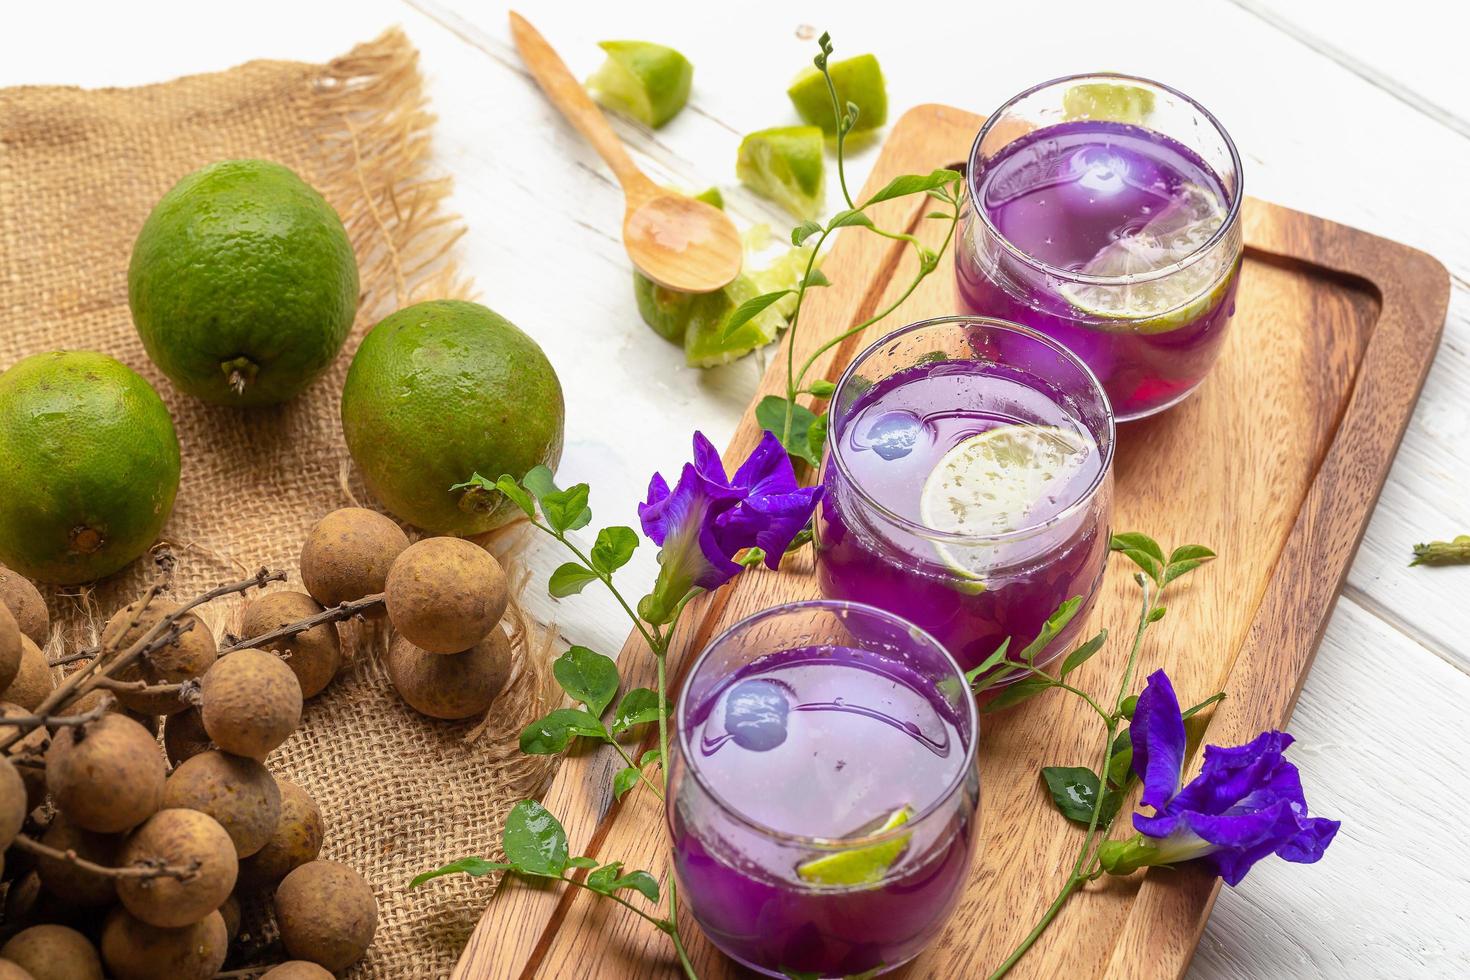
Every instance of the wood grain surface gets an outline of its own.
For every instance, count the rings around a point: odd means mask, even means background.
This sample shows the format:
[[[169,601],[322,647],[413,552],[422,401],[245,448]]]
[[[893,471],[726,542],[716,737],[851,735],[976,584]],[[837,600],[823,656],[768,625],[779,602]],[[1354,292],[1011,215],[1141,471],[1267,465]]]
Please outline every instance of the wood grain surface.
[[[1169,616],[1145,645],[1142,669],[1166,668],[1186,703],[1223,688],[1231,694],[1211,719],[1209,741],[1231,745],[1287,719],[1432,357],[1445,312],[1449,281],[1443,267],[1421,252],[1310,216],[1251,200],[1244,211],[1247,248],[1235,320],[1219,364],[1195,397],[1163,416],[1119,429],[1114,527],[1148,531],[1167,547],[1192,541],[1210,545],[1223,556],[1173,595]],[[1090,764],[1098,737],[1096,721],[1059,697],[1041,697],[990,721],[981,744],[982,799],[981,844],[965,897],[934,946],[899,976],[983,976],[1024,934],[1059,888],[1078,835],[1046,802],[1036,774],[1042,765]],[[493,901],[461,960],[458,977],[653,977],[673,971],[666,939],[647,924],[578,890],[552,891],[510,882]],[[1177,976],[1188,963],[1214,896],[1214,883],[1199,875],[1164,871],[1101,884],[1075,899],[1015,975]],[[651,794],[635,793],[614,807],[607,790],[616,760],[594,752],[565,763],[545,801],[584,853],[663,873],[666,838],[661,808]],[[862,316],[907,282],[912,259],[900,245],[868,234],[843,232],[824,268],[836,286],[813,297],[796,343],[799,354]],[[961,159],[981,119],[942,106],[920,106],[898,121],[868,182],[873,189],[897,173],[924,171]],[[779,573],[753,572],[689,614],[673,655],[676,666],[718,629],[760,608],[817,594],[808,553]],[[1091,621],[1126,635],[1135,609],[1134,587],[1125,571],[1113,567]],[[955,311],[952,275],[941,269],[885,326]],[[939,225],[922,220],[923,201],[905,198],[886,205],[878,223],[933,237]],[[1078,674],[1084,689],[1108,683],[1127,652],[1116,642]],[[731,976],[737,972],[684,921],[701,977]],[[629,686],[649,683],[652,659],[632,639],[619,657]],[[749,415],[728,448],[727,459],[744,457],[760,432]],[[833,379],[861,341],[831,351],[814,372]],[[754,400],[780,389],[784,362],[775,360]]]

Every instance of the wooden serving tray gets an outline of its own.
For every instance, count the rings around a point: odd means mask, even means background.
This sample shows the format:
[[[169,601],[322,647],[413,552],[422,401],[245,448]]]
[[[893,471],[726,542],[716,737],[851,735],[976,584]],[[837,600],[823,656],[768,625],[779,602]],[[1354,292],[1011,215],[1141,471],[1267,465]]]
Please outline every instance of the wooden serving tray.
[[[1445,318],[1450,283],[1445,269],[1429,255],[1357,230],[1256,200],[1245,202],[1246,250],[1235,319],[1214,372],[1191,399],[1161,416],[1119,428],[1114,528],[1148,532],[1166,547],[1197,542],[1215,548],[1221,559],[1185,580],[1142,652],[1139,675],[1165,667],[1185,704],[1228,690],[1209,723],[1208,741],[1229,746],[1286,724],[1431,362]],[[985,977],[1018,942],[1057,893],[1082,836],[1047,801],[1037,773],[1043,765],[1094,765],[1101,728],[1077,700],[1052,694],[986,720],[980,747],[982,794],[979,849],[962,902],[933,946],[896,977]],[[580,889],[535,887],[509,878],[481,920],[455,972],[458,978],[621,978],[674,976],[678,970],[666,938],[642,920]],[[1105,880],[1077,895],[1013,975],[1029,977],[1178,977],[1188,965],[1218,889],[1218,880],[1197,871],[1157,870],[1122,880]],[[567,828],[573,851],[666,875],[667,838],[662,808],[650,792],[636,790],[615,806],[608,787],[621,762],[609,752],[569,757],[545,799]],[[799,356],[886,303],[912,279],[914,257],[903,244],[858,230],[843,232],[823,268],[834,285],[810,297],[796,342]],[[677,670],[719,630],[758,609],[819,594],[808,549],[779,573],[755,570],[687,612],[670,660]],[[982,117],[930,104],[908,111],[893,128],[864,195],[901,173],[924,172],[964,160]],[[1136,615],[1136,589],[1127,570],[1113,563],[1087,630],[1108,625],[1115,639],[1079,673],[1084,690],[1112,689]],[[957,310],[948,261],[878,331]],[[881,204],[873,215],[885,229],[907,228],[936,246],[940,222],[923,220],[927,200],[918,195]],[[701,978],[730,977],[741,972],[706,942],[686,913],[682,925]],[[652,657],[634,634],[618,657],[628,686],[652,684]],[[829,351],[811,376],[833,379],[874,333]],[[760,428],[748,413],[726,455],[742,459],[758,441]],[[755,399],[784,390],[784,357],[774,358]]]

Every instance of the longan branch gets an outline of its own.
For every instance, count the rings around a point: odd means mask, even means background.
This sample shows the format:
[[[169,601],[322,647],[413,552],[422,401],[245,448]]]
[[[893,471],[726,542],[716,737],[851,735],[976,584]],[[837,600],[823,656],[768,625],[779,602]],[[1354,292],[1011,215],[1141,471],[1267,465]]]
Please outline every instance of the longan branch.
[[[139,658],[144,659],[174,642],[179,638],[193,629],[195,621],[191,620],[186,622],[172,624],[166,632],[158,637],[140,652]],[[48,666],[57,667],[95,658],[103,653],[102,645],[94,645],[72,654],[56,658],[48,661]],[[141,608],[130,621],[128,631],[135,627],[142,612]]]
[[[150,862],[143,862],[122,867],[112,867],[101,865],[81,857],[73,850],[62,850],[46,845],[23,834],[14,837],[13,846],[37,855],[68,863],[90,873],[117,879],[151,879],[168,877],[183,881],[192,880],[199,872],[199,863],[195,862],[186,867]]]
[[[259,648],[279,639],[288,638],[322,624],[348,620],[383,603],[384,593],[376,593],[357,600],[341,603],[299,621],[287,624],[253,637],[241,640],[219,650],[220,656],[246,649]]]
[[[12,726],[27,731],[42,727],[52,728],[73,727],[84,725],[99,718],[109,710],[113,702],[113,698],[107,697],[94,708],[77,715],[41,715],[37,714],[21,715],[16,714],[0,717],[0,726]]]

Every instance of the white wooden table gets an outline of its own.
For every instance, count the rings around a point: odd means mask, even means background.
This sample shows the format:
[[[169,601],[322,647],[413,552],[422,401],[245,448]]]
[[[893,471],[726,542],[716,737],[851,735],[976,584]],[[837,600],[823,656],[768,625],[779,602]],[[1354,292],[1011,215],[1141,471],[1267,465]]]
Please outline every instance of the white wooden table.
[[[594,41],[625,36],[671,43],[695,62],[695,90],[688,109],[657,134],[617,124],[654,176],[693,189],[719,183],[738,221],[790,222],[734,185],[734,151],[743,132],[794,121],[783,88],[814,51],[803,25],[832,31],[839,55],[875,51],[888,74],[892,119],[912,104],[937,101],[986,112],[1029,83],[1078,70],[1117,69],[1162,79],[1196,96],[1222,118],[1241,148],[1249,193],[1398,239],[1432,252],[1449,267],[1455,286],[1443,344],[1291,725],[1310,802],[1344,823],[1336,844],[1316,867],[1264,862],[1241,887],[1222,894],[1191,972],[1201,978],[1470,976],[1470,842],[1464,801],[1470,729],[1470,568],[1407,569],[1413,542],[1470,531],[1470,78],[1462,48],[1470,16],[1445,0],[1236,0],[933,4],[929,20],[911,19],[921,4],[782,2],[612,4],[527,0],[522,8],[581,75],[602,60]],[[674,471],[686,457],[692,427],[725,444],[758,379],[758,358],[701,374],[639,321],[618,236],[621,200],[599,161],[538,95],[510,45],[503,4],[471,0],[403,0],[97,3],[0,2],[0,84],[135,85],[265,57],[322,61],[399,23],[419,48],[439,121],[434,146],[469,229],[460,257],[487,303],[535,335],[559,370],[569,402],[564,479],[589,481],[600,520],[635,523],[634,507],[652,470]],[[627,631],[613,604],[595,593],[558,603],[534,591],[534,611],[560,623],[566,638],[614,653]],[[645,547],[625,575],[634,588],[654,575],[653,553]],[[538,583],[561,557],[543,549],[536,557]],[[871,149],[853,160],[858,184],[876,155]]]

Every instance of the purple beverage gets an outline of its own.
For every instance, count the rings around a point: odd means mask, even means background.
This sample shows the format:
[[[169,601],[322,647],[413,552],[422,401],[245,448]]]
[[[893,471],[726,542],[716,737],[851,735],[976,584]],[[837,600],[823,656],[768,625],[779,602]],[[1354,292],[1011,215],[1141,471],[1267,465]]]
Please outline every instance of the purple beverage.
[[[1072,625],[1035,659],[1038,666],[1065,649],[1096,595],[1109,549],[1113,428],[1106,398],[1086,367],[1057,343],[1023,327],[983,318],[948,318],[911,325],[882,339],[853,361],[834,394],[824,481],[826,492],[816,520],[817,572],[824,595],[883,607],[925,629],[947,647],[964,669],[975,667],[1009,637],[1013,657],[1038,635],[1047,617],[1068,598],[1081,597],[1082,606]]]
[[[916,955],[939,931],[962,890],[970,862],[978,787],[975,759],[975,711],[956,663],[930,637],[879,610],[843,603],[814,602],[768,609],[736,625],[712,643],[692,671],[678,711],[678,748],[672,767],[668,813],[681,896],[707,936],[727,955],[769,976],[802,973],[839,977],[896,967]]]
[[[969,198],[956,263],[960,300],[971,311],[1023,323],[1054,337],[1078,354],[1099,377],[1120,421],[1144,417],[1176,404],[1199,384],[1214,363],[1233,312],[1242,246],[1238,220],[1239,160],[1227,134],[1207,112],[1181,94],[1152,82],[1106,75],[1107,82],[1070,78],[1047,83],[1016,97],[991,116],[977,138],[969,163]]]

